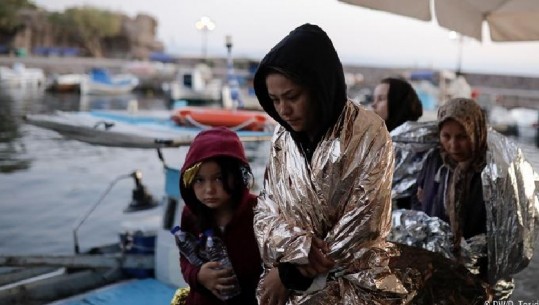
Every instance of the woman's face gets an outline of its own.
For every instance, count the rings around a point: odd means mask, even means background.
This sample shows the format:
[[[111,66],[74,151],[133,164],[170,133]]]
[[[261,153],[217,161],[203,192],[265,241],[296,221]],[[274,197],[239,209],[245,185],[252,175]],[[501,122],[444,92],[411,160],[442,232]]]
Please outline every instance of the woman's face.
[[[456,162],[462,162],[470,160],[472,157],[472,145],[470,137],[466,133],[465,129],[461,124],[454,120],[449,119],[442,124],[440,130],[440,141],[444,150],[448,153],[449,157]]]
[[[310,96],[306,88],[297,84],[288,78],[281,74],[273,73],[266,76],[266,84],[268,93],[279,116],[283,120],[296,132],[305,132],[310,136],[314,136],[316,129],[314,124],[316,115],[311,104]]]
[[[388,118],[388,102],[389,84],[381,83],[376,86],[374,92],[374,100],[371,107],[376,114],[378,114],[385,122]]]
[[[202,163],[196,176],[193,183],[193,188],[195,195],[200,202],[209,208],[217,210],[230,208],[231,195],[225,190],[223,184],[226,183],[223,179],[220,166],[214,161],[207,161]],[[230,184],[232,181],[228,181]]]

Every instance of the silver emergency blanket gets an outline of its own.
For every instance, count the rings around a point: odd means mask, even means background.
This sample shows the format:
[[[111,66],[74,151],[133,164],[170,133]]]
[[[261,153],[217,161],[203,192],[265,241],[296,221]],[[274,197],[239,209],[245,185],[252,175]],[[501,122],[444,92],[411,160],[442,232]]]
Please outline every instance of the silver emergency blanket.
[[[385,240],[391,225],[391,190],[393,162],[393,150],[389,136],[382,121],[375,114],[352,102],[348,101],[342,114],[335,126],[329,130],[319,143],[309,165],[288,131],[281,127],[275,131],[263,188],[255,212],[255,230],[266,272],[276,263],[287,262],[306,265],[313,235],[323,239],[330,245],[330,257],[337,262],[335,269],[320,282],[317,278],[307,292],[293,292],[287,304],[401,304],[403,299],[410,293],[388,266],[390,257],[398,255],[397,247]],[[321,282],[320,287],[312,287]]]
[[[395,169],[393,178],[392,193],[392,198],[396,199],[413,196],[413,187],[416,183],[416,179],[428,154],[439,142],[437,124],[435,121],[429,122],[418,122],[408,121],[393,130],[390,134],[393,142],[395,159]]]
[[[431,217],[421,211],[400,209],[392,211],[392,229],[387,240],[425,249],[430,251],[440,253],[445,257],[451,259],[456,259],[452,250],[452,234],[451,229],[448,223],[436,217]],[[485,234],[481,234],[466,240],[462,238],[461,247],[461,255],[460,260],[472,274],[479,274],[479,266],[476,264],[479,258],[486,256],[486,238]]]
[[[489,128],[487,140],[487,165],[482,173],[483,191],[487,214],[487,230],[486,239],[476,238],[469,242],[469,246],[463,251],[471,251],[464,254],[470,264],[466,264],[472,273],[476,272],[472,266],[474,260],[483,255],[488,256],[488,277],[491,284],[520,271],[527,266],[532,257],[538,228],[539,204],[536,186],[536,175],[530,163],[525,160],[521,151],[516,144],[504,136]],[[393,191],[394,198],[405,197],[411,186],[403,181],[412,178],[407,174],[420,171],[429,144],[425,140],[437,132],[437,126],[431,122],[411,124],[402,129],[394,130],[392,137],[397,156],[401,156],[396,164]],[[447,236],[451,233],[450,226],[437,218],[433,219],[417,213],[404,213],[400,211],[394,211],[393,224],[390,240],[411,245],[417,245],[426,249],[442,253],[447,257],[451,256],[451,245]],[[438,143],[431,143],[433,149]]]
[[[532,257],[539,224],[539,203],[537,189],[536,175],[530,163],[526,161],[520,148],[506,137],[491,129],[488,134],[487,165],[482,173],[483,191],[487,214],[487,249],[489,281],[493,283],[500,279],[514,274],[525,268],[529,263]]]

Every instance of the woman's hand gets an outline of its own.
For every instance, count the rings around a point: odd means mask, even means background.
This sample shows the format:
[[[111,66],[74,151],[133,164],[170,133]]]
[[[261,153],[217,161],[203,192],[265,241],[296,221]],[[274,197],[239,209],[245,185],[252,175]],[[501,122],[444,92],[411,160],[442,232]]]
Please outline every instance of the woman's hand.
[[[263,279],[261,290],[262,292],[260,305],[283,305],[287,302],[289,293],[288,291],[281,281],[279,276],[279,272],[277,267],[273,267]]]
[[[216,262],[209,262],[202,265],[199,271],[198,276],[198,282],[200,283],[214,294],[216,297],[221,298],[221,292],[234,288],[234,283],[236,280],[232,269],[220,269],[220,263]]]
[[[309,264],[305,265],[296,265],[301,274],[306,277],[313,278],[320,274],[324,274],[327,273],[334,267],[335,263],[327,254],[329,252],[329,248],[326,242],[316,237],[313,237],[311,246],[308,258],[309,258]]]

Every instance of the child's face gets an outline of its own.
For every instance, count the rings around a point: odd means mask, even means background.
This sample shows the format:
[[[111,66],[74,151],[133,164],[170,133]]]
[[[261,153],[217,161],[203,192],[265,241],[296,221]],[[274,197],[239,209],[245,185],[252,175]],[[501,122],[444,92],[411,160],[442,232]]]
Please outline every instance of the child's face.
[[[220,209],[227,208],[231,199],[231,195],[227,193],[223,186],[224,183],[231,183],[223,181],[221,169],[215,161],[207,161],[202,163],[193,183],[193,188],[195,195],[200,202],[211,209]]]

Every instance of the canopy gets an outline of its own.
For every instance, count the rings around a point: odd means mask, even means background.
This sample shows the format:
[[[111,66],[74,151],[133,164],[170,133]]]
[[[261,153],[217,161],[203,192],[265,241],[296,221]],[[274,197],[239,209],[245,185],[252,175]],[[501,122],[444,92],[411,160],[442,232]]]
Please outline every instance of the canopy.
[[[434,11],[439,25],[448,29],[479,40],[483,40],[482,33],[482,25],[485,20],[489,25],[491,41],[539,41],[539,1],[535,0],[398,0],[339,0],[339,1],[359,6],[410,17],[429,22],[433,18],[430,11]],[[435,5],[432,10],[430,5]]]

